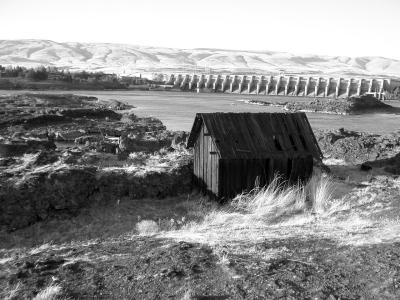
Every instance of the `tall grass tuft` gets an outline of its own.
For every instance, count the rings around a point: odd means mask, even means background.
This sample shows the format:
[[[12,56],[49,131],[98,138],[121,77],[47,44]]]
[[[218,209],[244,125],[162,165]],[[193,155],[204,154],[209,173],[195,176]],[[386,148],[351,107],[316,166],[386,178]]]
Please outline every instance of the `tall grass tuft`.
[[[43,290],[38,293],[33,299],[34,300],[52,300],[56,298],[57,296],[61,291],[61,286],[56,284],[55,285],[51,285],[47,287]]]
[[[234,209],[240,210],[249,213],[262,217],[279,217],[285,215],[290,215],[298,213],[309,212],[315,214],[322,214],[329,210],[332,199],[333,189],[333,184],[331,179],[327,177],[314,176],[308,181],[306,185],[299,184],[293,185],[286,185],[277,175],[268,186],[257,188],[247,193],[240,194],[233,199],[231,203]]]
[[[333,181],[328,177],[317,176],[313,176],[309,181],[305,187],[306,194],[310,203],[310,206],[314,213],[318,215],[320,214],[324,214],[331,208],[334,189]]]
[[[143,220],[136,224],[136,229],[140,236],[141,235],[152,235],[157,233],[160,231],[160,227],[159,226],[155,221],[151,220]]]

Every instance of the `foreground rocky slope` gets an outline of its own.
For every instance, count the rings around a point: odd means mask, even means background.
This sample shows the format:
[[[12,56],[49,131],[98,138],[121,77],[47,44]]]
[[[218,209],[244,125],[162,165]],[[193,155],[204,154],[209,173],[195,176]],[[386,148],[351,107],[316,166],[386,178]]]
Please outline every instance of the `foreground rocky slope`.
[[[24,94],[0,98],[4,117],[0,125],[0,213],[0,225],[5,226],[9,229],[19,228],[61,213],[76,214],[83,207],[101,203],[114,202],[124,197],[136,198],[155,197],[163,197],[177,194],[188,190],[190,186],[191,163],[186,151],[179,151],[179,137],[184,139],[185,133],[168,132],[159,120],[148,118],[141,119],[130,113],[121,114],[115,111],[130,107],[117,101],[103,103],[92,97],[68,95]]]

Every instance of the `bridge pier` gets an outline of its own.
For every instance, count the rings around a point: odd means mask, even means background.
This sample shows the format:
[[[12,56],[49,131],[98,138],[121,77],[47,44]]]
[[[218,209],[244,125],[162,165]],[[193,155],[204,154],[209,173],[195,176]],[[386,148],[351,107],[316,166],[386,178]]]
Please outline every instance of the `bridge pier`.
[[[174,82],[174,88],[180,88],[180,85],[183,79],[181,74],[179,74],[176,78]]]
[[[185,75],[183,78],[181,83],[180,86],[181,89],[185,89],[187,84],[189,83],[189,75]]]
[[[248,94],[250,94],[252,90],[252,89],[254,86],[255,76],[251,76],[250,80],[248,84],[248,91],[247,89]]]
[[[285,96],[289,94],[288,93],[290,85],[291,77],[289,77],[291,76],[287,77],[287,81],[286,81],[284,94]]]
[[[197,85],[198,76],[195,74],[193,74],[190,79],[188,89],[189,87],[189,90],[195,89],[193,88],[196,87]]]
[[[210,73],[208,76],[207,74],[206,84],[205,82],[205,87],[206,89],[210,89],[212,86],[212,76]]]
[[[279,76],[276,83],[275,90],[275,95],[278,95],[279,91],[279,88],[281,84],[281,76]]]
[[[244,84],[245,86],[245,82],[247,78],[247,77],[248,76],[244,75],[240,77],[239,84],[239,92],[237,93],[241,94],[243,90]]]
[[[373,89],[373,84],[374,80],[372,79],[371,78],[369,82],[368,93],[371,93]]]
[[[214,91],[218,91],[220,86],[221,76],[222,75],[217,75],[217,77],[213,83],[213,89]]]
[[[321,79],[322,78],[318,77],[314,90],[314,97],[317,97],[319,92],[320,87]]]
[[[239,79],[237,75],[234,75],[234,77],[232,81],[231,80],[230,88],[230,92],[233,93],[235,89],[238,84]]]
[[[359,79],[358,82],[357,91],[356,95],[359,96],[361,95],[362,87],[363,83],[363,79]]]
[[[266,95],[269,95],[270,90],[272,86],[272,76],[269,76],[268,81],[266,87]]]
[[[348,79],[348,83],[346,89],[346,93],[347,97],[350,97],[351,89],[352,79],[350,79],[352,78]]]
[[[265,76],[263,75],[259,78],[256,89],[256,94],[260,94],[262,90],[265,85],[264,86]],[[265,95],[265,92],[264,93]]]
[[[309,88],[311,79],[311,77],[308,77],[306,83],[305,87],[304,96],[307,96],[309,92]]]
[[[299,93],[300,85],[300,78],[299,75],[296,79],[296,84],[294,86],[294,94],[296,97]]]
[[[205,75],[202,74],[197,82],[197,88],[198,90],[203,88],[205,83]]]
[[[331,86],[331,78],[328,78],[325,89],[325,97],[328,97],[329,95],[330,90]]]
[[[221,91],[224,92],[228,89],[230,78],[229,74],[228,76],[227,74],[221,84],[222,86]]]
[[[339,96],[340,89],[341,83],[341,78],[339,77],[337,81],[336,89],[335,94],[335,98],[338,98]]]

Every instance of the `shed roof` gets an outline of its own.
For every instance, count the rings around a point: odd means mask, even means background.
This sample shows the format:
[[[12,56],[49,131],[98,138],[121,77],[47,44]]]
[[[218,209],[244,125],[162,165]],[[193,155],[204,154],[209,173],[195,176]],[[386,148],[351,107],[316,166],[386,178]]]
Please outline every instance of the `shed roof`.
[[[193,147],[199,135],[203,123],[206,128],[217,148],[221,158],[265,158],[276,155],[283,155],[310,154],[317,159],[321,159],[322,154],[314,135],[305,113],[197,113],[195,119],[188,141],[187,147]]]

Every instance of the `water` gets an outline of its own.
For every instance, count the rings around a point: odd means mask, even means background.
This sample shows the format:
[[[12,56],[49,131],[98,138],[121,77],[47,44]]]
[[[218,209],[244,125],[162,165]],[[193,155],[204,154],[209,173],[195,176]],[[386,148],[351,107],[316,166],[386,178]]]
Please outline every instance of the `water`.
[[[126,91],[43,91],[40,93],[72,93],[82,95],[92,95],[104,100],[111,99],[121,100],[135,106],[134,112],[140,116],[152,116],[158,118],[171,130],[183,130],[190,131],[196,112],[282,112],[281,107],[262,106],[247,104],[240,101],[248,99],[285,102],[286,101],[304,101],[309,99],[303,98],[245,95],[217,94],[203,94],[180,92],[127,91]],[[308,118],[312,127],[320,129],[335,129],[343,127],[350,130],[371,132],[374,133],[386,133],[400,130],[400,114],[377,113],[358,115],[338,115],[311,113],[307,113]],[[0,91],[0,94],[4,94],[17,93],[22,91]],[[390,101],[389,104],[400,108],[400,102]]]

